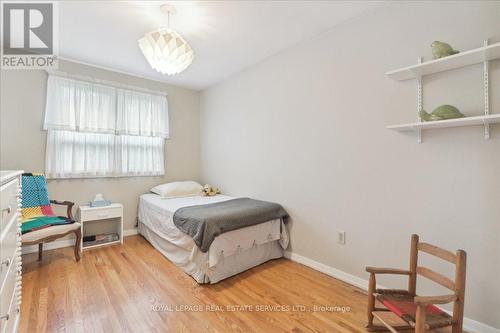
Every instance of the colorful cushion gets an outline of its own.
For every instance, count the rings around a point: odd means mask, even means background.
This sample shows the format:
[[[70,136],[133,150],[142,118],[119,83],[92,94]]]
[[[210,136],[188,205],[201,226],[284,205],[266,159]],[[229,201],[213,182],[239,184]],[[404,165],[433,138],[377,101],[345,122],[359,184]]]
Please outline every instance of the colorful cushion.
[[[24,173],[22,176],[22,198],[21,202],[22,214],[22,232],[23,234],[31,231],[56,225],[67,224],[75,223],[68,218],[55,215],[52,209],[48,195],[46,180],[43,174]]]
[[[36,242],[40,240],[51,236],[64,234],[78,229],[81,227],[80,223],[74,222],[76,223],[69,224],[52,226],[49,228],[43,228],[38,230],[34,230],[23,235],[22,238],[23,243]]]

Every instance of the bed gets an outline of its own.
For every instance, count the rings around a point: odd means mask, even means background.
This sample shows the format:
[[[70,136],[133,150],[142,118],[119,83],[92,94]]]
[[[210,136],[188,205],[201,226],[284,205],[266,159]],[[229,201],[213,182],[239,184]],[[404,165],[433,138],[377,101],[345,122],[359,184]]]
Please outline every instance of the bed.
[[[165,199],[154,193],[149,193],[140,196],[138,213],[138,232],[143,236],[161,253],[177,266],[190,275],[199,283],[214,283],[271,260],[282,257],[284,250],[288,246],[289,236],[285,225],[281,219],[272,220],[251,226],[227,232],[217,236],[210,246],[207,252],[202,252],[194,242],[192,238],[177,228],[174,223],[173,218],[175,211],[184,207],[209,204],[231,200],[236,198],[224,195],[208,196],[195,196]]]

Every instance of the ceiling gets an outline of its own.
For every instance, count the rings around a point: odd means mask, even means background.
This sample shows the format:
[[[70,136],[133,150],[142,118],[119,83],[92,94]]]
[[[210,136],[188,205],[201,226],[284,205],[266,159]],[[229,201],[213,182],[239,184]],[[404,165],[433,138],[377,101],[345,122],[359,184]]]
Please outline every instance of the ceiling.
[[[270,56],[290,47],[299,42],[325,31],[342,22],[384,5],[385,1],[166,1],[64,1],[59,4],[59,55],[64,59],[74,60],[198,90],[204,89]],[[166,25],[166,16],[158,8],[163,3],[173,4],[178,12],[171,17],[171,27],[182,35],[192,47],[195,53],[193,64],[185,71],[174,76],[161,75],[151,68],[138,48],[137,40],[145,33]]]

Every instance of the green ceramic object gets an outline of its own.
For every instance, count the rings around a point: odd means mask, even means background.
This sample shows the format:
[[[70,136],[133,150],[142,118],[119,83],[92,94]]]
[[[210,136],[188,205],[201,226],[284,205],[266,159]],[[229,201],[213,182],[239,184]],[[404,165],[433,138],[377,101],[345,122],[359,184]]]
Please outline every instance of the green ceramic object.
[[[457,108],[451,105],[442,105],[438,107],[430,114],[439,117],[443,119],[450,119],[461,118],[465,117]]]
[[[419,113],[419,115],[422,121],[431,121],[442,120],[442,118],[434,116],[431,114],[430,114],[423,110],[422,109]]]
[[[438,107],[430,114],[423,110],[418,113],[422,121],[431,121],[461,118],[465,117],[457,108],[451,105],[442,105]]]
[[[436,41],[434,41],[431,45],[433,57],[433,59],[437,59],[459,53],[459,51],[455,50],[448,44],[444,42]]]

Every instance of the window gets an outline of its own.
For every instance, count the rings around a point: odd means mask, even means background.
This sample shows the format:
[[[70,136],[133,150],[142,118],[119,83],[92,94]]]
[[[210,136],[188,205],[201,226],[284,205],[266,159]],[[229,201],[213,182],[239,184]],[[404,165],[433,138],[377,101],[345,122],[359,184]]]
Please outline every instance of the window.
[[[164,140],[169,137],[168,110],[168,103],[165,95],[144,92],[95,82],[91,82],[53,75],[49,75],[44,129],[48,131],[46,153],[46,176],[51,178],[111,177],[132,176],[164,175]]]

